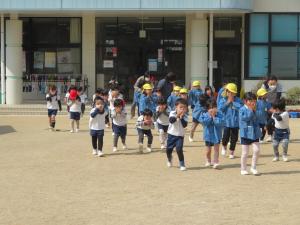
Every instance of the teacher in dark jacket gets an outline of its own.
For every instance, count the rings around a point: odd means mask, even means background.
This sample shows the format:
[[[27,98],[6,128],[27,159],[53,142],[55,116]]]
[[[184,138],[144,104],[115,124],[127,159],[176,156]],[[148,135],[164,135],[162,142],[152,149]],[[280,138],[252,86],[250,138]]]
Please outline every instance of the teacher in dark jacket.
[[[173,85],[176,79],[176,75],[172,72],[169,72],[165,77],[165,78],[159,81],[156,89],[162,94],[160,95],[166,99],[170,96],[173,90]]]

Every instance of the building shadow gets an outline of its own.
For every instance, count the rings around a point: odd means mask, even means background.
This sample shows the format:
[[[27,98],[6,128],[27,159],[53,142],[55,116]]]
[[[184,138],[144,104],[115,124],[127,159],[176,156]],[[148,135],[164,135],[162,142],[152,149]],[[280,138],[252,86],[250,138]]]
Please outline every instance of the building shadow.
[[[13,133],[17,131],[11,126],[0,126],[0,135],[8,134],[9,133]]]

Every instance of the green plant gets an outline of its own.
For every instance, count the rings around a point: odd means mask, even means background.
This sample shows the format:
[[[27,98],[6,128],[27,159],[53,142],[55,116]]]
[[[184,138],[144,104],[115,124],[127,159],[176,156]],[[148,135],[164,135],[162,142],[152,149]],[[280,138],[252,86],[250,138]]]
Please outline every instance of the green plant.
[[[286,97],[288,104],[295,105],[300,103],[300,89],[299,87],[295,87],[290,89],[286,92]]]

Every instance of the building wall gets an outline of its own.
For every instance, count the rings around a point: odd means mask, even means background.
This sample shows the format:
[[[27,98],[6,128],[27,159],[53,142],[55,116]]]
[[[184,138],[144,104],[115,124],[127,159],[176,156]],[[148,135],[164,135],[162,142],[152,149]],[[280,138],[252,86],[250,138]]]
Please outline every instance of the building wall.
[[[300,1],[298,0],[254,0],[253,9],[254,12],[300,12]]]

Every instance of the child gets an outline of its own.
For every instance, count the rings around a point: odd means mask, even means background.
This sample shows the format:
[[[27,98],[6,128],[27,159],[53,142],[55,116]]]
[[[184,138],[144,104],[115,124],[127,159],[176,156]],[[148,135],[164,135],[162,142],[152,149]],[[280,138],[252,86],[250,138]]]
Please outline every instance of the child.
[[[214,93],[211,87],[210,86],[206,86],[204,90],[204,94],[210,99],[214,99]]]
[[[189,91],[189,105],[191,105],[191,109],[193,110],[198,102],[199,100],[199,98],[202,93],[201,87],[200,84],[201,84],[200,81],[194,81],[192,84],[192,90]]]
[[[212,99],[209,99],[207,103],[207,108],[208,112],[201,114],[199,122],[203,123],[204,129],[203,135],[207,151],[206,152],[206,162],[205,167],[209,167],[213,165],[214,170],[219,168],[219,146],[221,141],[222,135],[222,128],[224,124],[224,121],[221,113],[218,113],[216,100]],[[211,152],[213,146],[214,148],[214,159],[212,164],[211,157]]]
[[[260,175],[256,167],[259,155],[260,149],[259,138],[261,137],[261,133],[258,120],[255,113],[256,105],[256,95],[251,92],[245,94],[244,102],[245,100],[245,105],[240,108],[239,115],[239,122],[241,141],[242,148],[241,163],[241,175],[248,175],[247,166],[247,159],[249,152],[249,148],[251,144],[253,148],[252,164],[251,167],[251,173],[254,175]]]
[[[107,89],[102,89],[100,93],[100,96],[103,100],[105,104],[105,109],[108,113],[109,109],[109,104],[108,100],[109,92]],[[106,128],[110,127],[109,115],[107,114],[105,118],[105,124]]]
[[[157,99],[158,99],[156,95],[154,94],[153,93],[153,89],[152,85],[147,83],[143,85],[143,92],[140,97],[139,100],[139,113],[142,114],[145,109],[147,109],[151,110],[152,114],[155,115],[157,103]]]
[[[198,101],[195,106],[192,113],[192,124],[190,133],[189,137],[189,141],[192,142],[194,141],[194,134],[199,123],[199,119],[201,115],[207,111],[206,104],[207,106],[206,102],[210,99],[204,94],[201,94]]]
[[[225,119],[225,124],[223,136],[222,141],[222,150],[221,154],[224,156],[226,155],[226,151],[227,145],[230,138],[230,153],[229,157],[230,159],[234,159],[234,153],[237,141],[238,141],[239,125],[239,110],[243,105],[242,101],[236,96],[237,92],[237,87],[234,83],[230,83],[226,85],[226,89],[223,93],[224,98],[221,99],[219,105],[218,106]]]
[[[159,132],[159,140],[160,138],[161,148],[162,150],[166,149],[167,136],[167,132],[169,124],[169,113],[167,109],[167,104],[166,100],[162,97],[158,99],[158,105],[156,111],[157,120],[157,124]]]
[[[184,88],[180,89],[179,99],[180,98],[182,98],[188,101],[188,90],[185,88]]]
[[[68,91],[65,96],[64,101],[66,105],[67,103],[67,112],[70,112],[70,108],[68,104],[68,102],[71,90],[77,90],[77,88],[73,85],[71,85],[68,90]]]
[[[87,102],[87,98],[88,100],[87,96],[82,87],[79,87],[78,90],[78,96],[80,97],[81,103],[81,115],[83,116],[85,111],[85,107]]]
[[[94,105],[95,98],[98,96],[101,96],[101,93],[103,89],[99,88],[97,88],[95,93],[92,98],[93,102]],[[94,107],[93,105],[92,107]]]
[[[274,162],[279,161],[279,152],[278,150],[280,142],[282,142],[283,153],[282,157],[284,162],[288,162],[288,157],[287,157],[289,141],[290,136],[289,121],[289,115],[287,111],[285,111],[286,104],[284,99],[280,99],[275,101],[272,106],[273,110],[272,118],[274,119],[275,123],[275,130],[273,140],[273,146],[274,154],[275,156],[273,160]]]
[[[180,98],[176,100],[175,105],[175,110],[171,112],[170,113],[169,118],[169,122],[170,122],[168,130],[167,149],[166,151],[167,155],[167,160],[168,158],[167,165],[168,167],[172,167],[172,153],[174,148],[176,147],[177,154],[179,159],[180,170],[185,171],[186,169],[184,159],[183,149],[184,137],[184,132],[185,134],[184,128],[186,128],[188,123],[188,118],[186,114],[188,108],[188,104],[187,100]]]
[[[52,131],[54,131],[56,121],[55,119],[58,110],[61,111],[62,109],[60,98],[60,97],[58,94],[57,89],[55,85],[51,85],[49,88],[49,92],[46,96],[48,113],[49,123],[49,129]]]
[[[143,146],[144,136],[145,134],[148,138],[147,151],[150,152],[152,151],[151,147],[153,140],[153,136],[151,130],[152,129],[154,128],[154,124],[153,119],[152,120],[153,115],[152,111],[149,109],[144,109],[142,115],[138,117],[136,125],[138,132],[139,153],[143,153]]]
[[[124,101],[120,99],[116,99],[114,102],[114,107],[111,112],[112,124],[114,132],[113,151],[114,152],[118,151],[117,150],[117,145],[119,137],[121,137],[122,142],[124,151],[126,149],[127,149],[126,143],[127,127],[127,115],[124,103]]]
[[[69,106],[71,123],[71,128],[70,132],[73,133],[74,133],[74,124],[76,121],[76,129],[75,131],[76,133],[79,132],[79,125],[81,110],[81,105],[80,98],[77,94],[77,90],[76,89],[72,89],[70,92],[70,93],[69,97],[67,101],[67,105]]]
[[[101,157],[103,156],[103,150],[102,152],[103,144],[104,131],[105,121],[105,117],[108,113],[105,109],[105,104],[101,97],[97,96],[96,95],[94,102],[94,108],[91,110],[90,115],[89,126],[90,130],[90,134],[92,138],[93,154],[98,156]]]
[[[265,135],[266,135],[266,128],[268,117],[268,111],[270,110],[271,106],[271,104],[265,100],[268,92],[264,89],[262,88],[257,91],[257,93],[258,99],[256,105],[256,116],[258,120],[260,128],[262,132],[262,136],[260,138],[260,143],[263,143]]]
[[[176,101],[179,97],[180,92],[181,88],[182,87],[176,86],[173,88],[173,91],[169,97],[168,96],[167,103],[169,111],[171,111],[175,109],[175,103]]]
[[[119,87],[118,85],[113,85],[113,87],[112,85],[109,93],[108,100],[107,100],[109,104],[109,114],[111,117],[111,112],[114,108],[114,102],[116,99],[120,99],[123,100],[123,96],[120,92]],[[114,130],[112,130],[112,135],[114,135]],[[108,121],[108,123],[107,126],[109,123]]]

